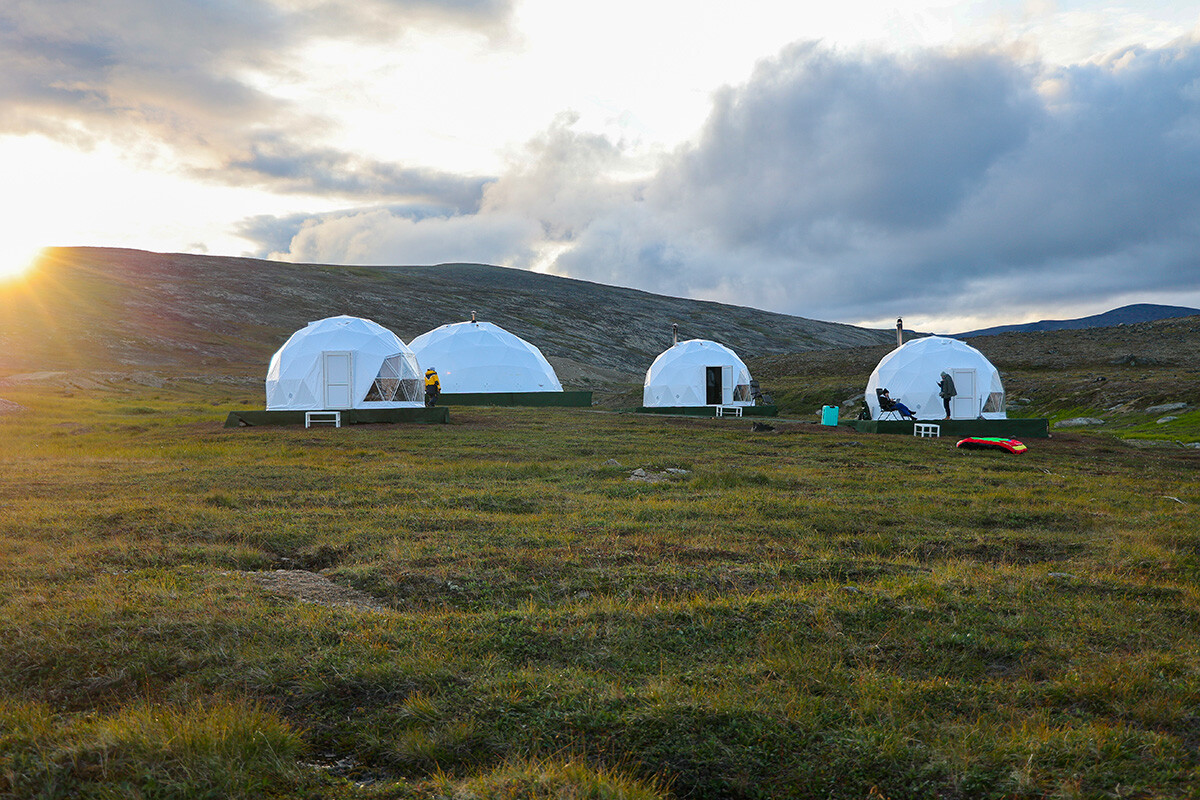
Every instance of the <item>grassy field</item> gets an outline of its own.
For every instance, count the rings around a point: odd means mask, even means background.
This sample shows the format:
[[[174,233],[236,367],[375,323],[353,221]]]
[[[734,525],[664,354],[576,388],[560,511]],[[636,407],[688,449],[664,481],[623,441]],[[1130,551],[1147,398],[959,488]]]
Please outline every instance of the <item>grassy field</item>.
[[[88,394],[5,390],[29,412],[0,415],[0,797],[684,798],[1193,797],[1200,793],[1200,531],[1200,453],[1180,448],[1138,448],[1110,437],[1069,435],[1032,443],[1027,455],[955,450],[951,441],[861,435],[781,421],[773,433],[751,433],[748,421],[669,419],[579,411],[453,409],[451,426],[365,426],[343,429],[221,429],[226,410],[250,398],[202,385]],[[303,602],[264,589],[254,575],[275,569],[307,570],[370,596],[384,611]],[[636,468],[688,470],[654,484],[629,480]]]

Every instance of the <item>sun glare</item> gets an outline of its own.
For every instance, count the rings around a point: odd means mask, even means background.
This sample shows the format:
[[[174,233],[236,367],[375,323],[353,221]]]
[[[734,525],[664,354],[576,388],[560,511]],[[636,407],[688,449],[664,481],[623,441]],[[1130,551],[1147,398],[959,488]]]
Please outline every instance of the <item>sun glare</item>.
[[[10,247],[8,248],[0,248],[0,282],[7,282],[18,278],[29,272],[37,261],[42,251],[42,247]]]

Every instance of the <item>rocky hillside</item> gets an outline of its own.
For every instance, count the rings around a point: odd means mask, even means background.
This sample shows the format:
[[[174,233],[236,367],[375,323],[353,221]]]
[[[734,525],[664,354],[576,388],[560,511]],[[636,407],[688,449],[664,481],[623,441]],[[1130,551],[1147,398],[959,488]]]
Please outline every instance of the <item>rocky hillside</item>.
[[[710,302],[688,300],[506,268],[474,264],[380,267],[345,267],[101,248],[60,248],[48,250],[30,279],[0,288],[0,376],[37,371],[70,369],[192,371],[213,374],[260,375],[271,354],[291,333],[311,320],[344,313],[373,319],[408,340],[438,325],[468,319],[473,311],[539,346],[570,384],[640,379],[648,365],[671,341],[671,322],[679,323],[680,338],[710,338],[728,344],[746,358],[824,348],[872,345],[889,341],[894,334]]]

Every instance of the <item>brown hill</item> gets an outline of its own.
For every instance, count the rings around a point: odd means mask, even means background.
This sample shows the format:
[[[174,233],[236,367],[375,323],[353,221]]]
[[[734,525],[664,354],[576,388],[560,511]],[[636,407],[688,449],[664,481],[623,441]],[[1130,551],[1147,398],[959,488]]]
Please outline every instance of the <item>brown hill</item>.
[[[439,325],[468,319],[473,311],[539,346],[571,384],[610,380],[638,380],[654,357],[670,344],[671,322],[678,322],[681,338],[710,338],[727,344],[746,357],[886,342],[894,334],[716,303],[682,299],[520,270],[476,264],[375,267],[332,266],[102,248],[57,248],[47,250],[29,278],[0,289],[0,376],[52,370],[196,372],[260,377],[270,356],[291,333],[312,320],[343,313],[374,319],[407,340]]]

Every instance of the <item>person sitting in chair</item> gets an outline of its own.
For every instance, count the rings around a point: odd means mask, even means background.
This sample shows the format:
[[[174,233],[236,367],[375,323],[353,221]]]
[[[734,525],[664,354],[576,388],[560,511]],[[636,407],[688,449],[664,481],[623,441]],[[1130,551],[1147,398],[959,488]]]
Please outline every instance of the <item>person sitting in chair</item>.
[[[887,388],[878,388],[877,393],[881,411],[895,411],[899,413],[902,418],[916,420],[916,416],[908,407],[898,400],[892,399]]]

